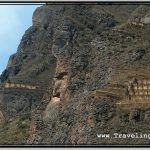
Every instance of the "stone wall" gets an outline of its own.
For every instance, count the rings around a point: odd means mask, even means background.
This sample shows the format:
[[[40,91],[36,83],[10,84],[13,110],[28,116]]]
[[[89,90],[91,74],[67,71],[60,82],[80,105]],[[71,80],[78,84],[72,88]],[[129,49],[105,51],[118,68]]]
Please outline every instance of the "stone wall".
[[[125,106],[129,108],[131,107],[140,108],[148,108],[150,107],[149,103],[150,105],[150,80],[148,79],[135,79],[135,78],[131,80],[126,84],[125,95],[125,96],[124,100],[121,101],[115,104],[122,106]]]
[[[144,80],[138,80],[135,82],[130,82],[128,83],[128,87],[127,89],[129,92],[127,96],[128,96],[129,100],[139,101],[140,100],[149,100],[150,98],[150,80],[142,79]]]
[[[4,88],[19,88],[32,89],[33,90],[38,89],[38,86],[36,86],[25,84],[20,84],[10,83],[6,83],[4,86]]]

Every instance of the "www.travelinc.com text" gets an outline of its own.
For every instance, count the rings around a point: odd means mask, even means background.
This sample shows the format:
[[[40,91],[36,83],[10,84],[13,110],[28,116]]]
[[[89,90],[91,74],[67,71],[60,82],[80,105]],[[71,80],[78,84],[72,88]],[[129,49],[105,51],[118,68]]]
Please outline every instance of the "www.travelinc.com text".
[[[144,133],[119,133],[107,134],[103,133],[105,134],[97,134],[97,137],[103,139],[108,139],[112,138],[119,139],[130,139],[128,138],[133,139],[149,139],[150,141],[150,134]]]

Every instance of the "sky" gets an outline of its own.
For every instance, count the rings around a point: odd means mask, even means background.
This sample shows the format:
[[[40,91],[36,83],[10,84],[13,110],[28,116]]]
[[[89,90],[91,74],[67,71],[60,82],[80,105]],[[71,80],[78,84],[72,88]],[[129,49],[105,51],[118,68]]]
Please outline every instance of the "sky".
[[[9,57],[16,52],[22,37],[25,32],[32,24],[32,17],[33,13],[38,6],[39,8],[39,5],[0,5],[0,75],[5,68],[6,68]]]

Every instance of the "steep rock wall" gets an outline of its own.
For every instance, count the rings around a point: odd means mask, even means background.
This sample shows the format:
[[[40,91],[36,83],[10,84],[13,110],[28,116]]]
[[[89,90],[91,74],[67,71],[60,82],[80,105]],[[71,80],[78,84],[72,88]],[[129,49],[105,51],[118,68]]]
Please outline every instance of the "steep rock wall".
[[[134,141],[130,139],[112,139],[108,141],[107,139],[101,139],[97,137],[97,133],[113,133],[122,131],[129,132],[130,131],[149,132],[149,109],[138,109],[134,108],[127,111],[117,108],[116,104],[122,100],[124,89],[124,84],[134,77],[140,78],[149,79],[150,54],[149,39],[149,30],[148,26],[140,27],[129,23],[127,18],[132,15],[136,14],[136,6],[120,5],[111,6],[107,5],[47,5],[41,7],[36,10],[33,16],[33,26],[29,28],[23,37],[16,53],[11,60],[8,66],[1,76],[2,83],[9,78],[16,81],[19,77],[20,82],[24,82],[29,81],[34,83],[38,82],[41,86],[45,86],[48,90],[40,98],[31,110],[31,122],[29,130],[29,137],[27,141],[28,144],[71,144],[75,145],[86,144],[130,144],[148,144],[149,141],[141,139]],[[4,99],[7,103],[4,106],[9,104],[14,105],[8,101],[8,96]],[[17,103],[17,99],[23,102],[19,96],[12,101]],[[25,55],[27,51],[31,55]],[[117,88],[113,86],[115,82]],[[14,66],[19,63],[17,67]],[[21,108],[20,111],[25,110]],[[28,96],[25,97],[29,100]],[[144,11],[144,17],[146,15]]]

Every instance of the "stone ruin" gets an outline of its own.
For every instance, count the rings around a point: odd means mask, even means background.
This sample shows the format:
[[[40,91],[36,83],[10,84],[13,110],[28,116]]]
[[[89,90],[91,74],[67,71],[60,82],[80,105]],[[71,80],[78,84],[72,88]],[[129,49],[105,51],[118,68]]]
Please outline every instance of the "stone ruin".
[[[144,106],[145,107],[149,107],[150,101],[150,80],[148,79],[139,79],[133,78],[133,79],[127,82],[126,85],[124,97],[124,98],[125,99],[120,102],[115,104],[120,105],[124,106],[123,105],[129,106],[129,107],[133,105],[135,107],[140,107]]]
[[[1,84],[0,85],[0,89],[6,89],[13,88],[26,89],[35,90],[39,88],[39,86],[32,85],[20,83],[13,83],[9,81],[5,82],[7,83]]]

